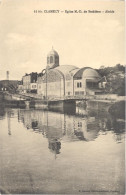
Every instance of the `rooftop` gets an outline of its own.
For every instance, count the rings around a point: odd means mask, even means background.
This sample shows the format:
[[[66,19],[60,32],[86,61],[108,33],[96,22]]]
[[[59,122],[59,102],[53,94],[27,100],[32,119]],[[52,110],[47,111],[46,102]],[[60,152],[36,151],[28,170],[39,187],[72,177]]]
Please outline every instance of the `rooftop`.
[[[59,56],[57,51],[55,51],[52,47],[52,50],[48,53],[47,57],[48,56],[52,55]]]

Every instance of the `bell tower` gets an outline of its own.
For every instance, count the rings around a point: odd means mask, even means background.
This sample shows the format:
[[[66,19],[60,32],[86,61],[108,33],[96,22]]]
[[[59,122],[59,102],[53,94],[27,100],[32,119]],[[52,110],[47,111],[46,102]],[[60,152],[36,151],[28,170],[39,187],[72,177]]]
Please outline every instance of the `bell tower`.
[[[47,67],[50,68],[54,68],[58,66],[59,66],[59,56],[57,52],[53,49],[53,46],[52,49],[47,56]]]

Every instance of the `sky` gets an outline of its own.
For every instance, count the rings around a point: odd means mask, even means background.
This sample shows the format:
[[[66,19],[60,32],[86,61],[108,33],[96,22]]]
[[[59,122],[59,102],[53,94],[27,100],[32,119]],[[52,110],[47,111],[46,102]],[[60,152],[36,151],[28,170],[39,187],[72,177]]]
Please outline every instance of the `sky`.
[[[10,71],[10,79],[18,79],[20,80],[25,73],[36,72],[41,72],[46,67],[47,61],[47,54],[51,51],[52,47],[58,52],[60,60],[60,65],[74,65],[80,68],[88,66],[94,68],[98,68],[103,65],[106,66],[114,66],[119,63],[124,65],[124,8],[124,1],[112,0],[102,0],[98,1],[92,0],[40,0],[1,0],[0,5],[0,80],[6,79],[6,71]],[[60,10],[60,13],[34,13],[34,10],[40,10],[44,12],[44,10]],[[65,13],[65,10],[70,11],[76,10],[87,11],[87,13]],[[101,13],[89,13],[88,10],[95,10],[103,12]],[[106,10],[113,11],[115,13],[105,13]]]

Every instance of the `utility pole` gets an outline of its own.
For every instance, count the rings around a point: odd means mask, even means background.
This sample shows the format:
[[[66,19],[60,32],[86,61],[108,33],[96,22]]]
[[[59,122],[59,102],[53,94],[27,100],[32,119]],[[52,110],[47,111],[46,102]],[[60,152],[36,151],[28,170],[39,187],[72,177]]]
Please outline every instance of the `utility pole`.
[[[46,95],[47,107],[48,105],[48,65],[46,68]]]

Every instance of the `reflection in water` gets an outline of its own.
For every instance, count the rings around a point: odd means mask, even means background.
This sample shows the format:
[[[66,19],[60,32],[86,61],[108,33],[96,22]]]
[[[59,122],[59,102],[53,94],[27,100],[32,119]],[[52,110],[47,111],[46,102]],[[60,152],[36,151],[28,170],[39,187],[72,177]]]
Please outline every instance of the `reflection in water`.
[[[61,146],[61,142],[56,139],[52,140],[49,140],[49,147],[47,148],[51,149],[49,150],[55,154],[55,158],[56,158],[56,154],[59,154],[60,152]]]
[[[30,129],[37,133],[40,133],[48,139],[50,151],[54,152],[59,155],[61,146],[60,139],[67,141],[90,141],[94,140],[98,137],[99,133],[99,132],[103,132],[112,131],[114,134],[115,139],[117,142],[121,142],[125,128],[125,124],[124,120],[118,119],[112,116],[106,112],[99,113],[94,111],[88,111],[78,107],[76,109],[76,114],[74,115],[69,115],[55,112],[38,110],[31,110],[19,109],[17,114],[18,122],[22,122],[27,130]],[[10,108],[9,109],[2,107],[1,107],[0,112],[0,116],[2,120],[4,118],[6,113],[7,113],[8,131],[8,135],[11,135],[11,118],[13,118],[17,111]]]
[[[5,113],[5,109],[1,104],[0,106],[0,120],[4,119],[5,117],[6,111]]]
[[[9,114],[11,114],[8,110],[7,114],[8,124],[8,135],[11,135],[11,128],[10,119],[11,115]]]
[[[124,192],[124,148],[123,150],[124,142],[124,128],[125,130],[124,120],[112,116],[106,112],[95,111],[78,108],[76,110],[76,114],[72,115],[55,112],[39,110],[30,110],[20,109],[2,108],[0,111],[0,122],[2,126],[0,130],[0,151],[1,155],[0,162],[0,182],[2,186],[12,194],[47,194],[59,194],[63,193],[68,194],[72,192],[72,194],[80,194],[80,191],[86,190],[92,193],[93,189],[96,193],[99,190],[108,193],[110,191]]]
[[[123,137],[123,135],[125,127],[124,121],[119,121],[111,116],[107,113],[98,113],[94,115],[94,110],[93,113],[87,111],[80,108],[77,108],[76,113],[76,115],[70,115],[48,111],[34,110],[18,110],[18,121],[21,121],[27,129],[31,129],[35,132],[38,133],[42,133],[42,135],[48,139],[48,147],[50,151],[56,154],[60,154],[61,144],[61,140],[66,141],[72,142],[73,141],[92,141],[96,139],[99,135],[99,132],[107,133],[107,131],[111,131],[114,133],[114,137],[117,142],[120,142]]]

